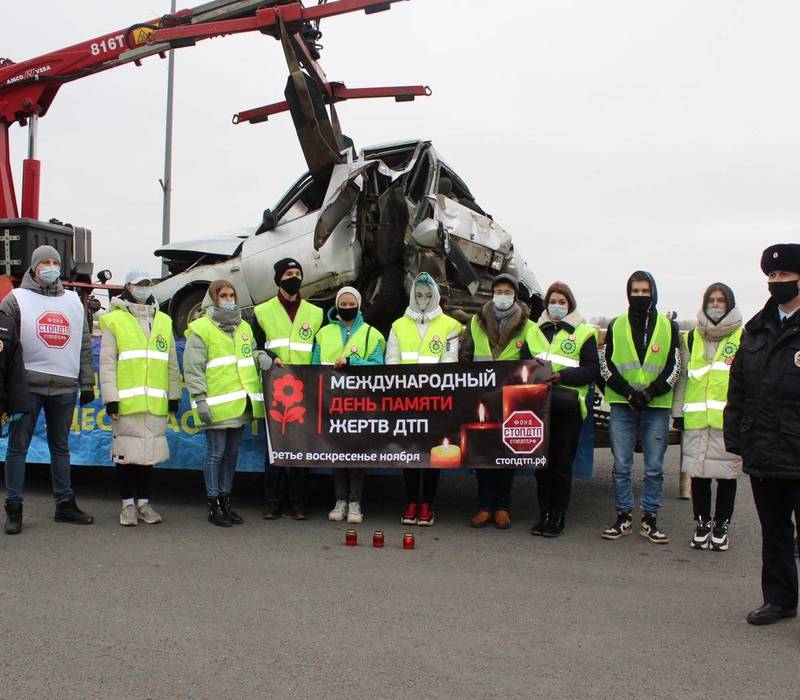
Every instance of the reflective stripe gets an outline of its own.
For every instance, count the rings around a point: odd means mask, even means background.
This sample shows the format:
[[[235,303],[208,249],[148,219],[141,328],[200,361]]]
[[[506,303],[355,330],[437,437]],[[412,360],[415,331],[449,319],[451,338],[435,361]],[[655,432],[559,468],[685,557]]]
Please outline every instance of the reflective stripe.
[[[402,352],[401,355],[401,359],[404,360],[410,360],[415,361],[419,358],[419,353],[417,352]]]
[[[435,364],[439,363],[439,357],[437,356],[420,355],[417,359],[419,364]]]
[[[206,401],[209,406],[216,405],[242,399],[247,398],[248,394],[245,390],[240,390],[238,391],[206,398]]]
[[[493,361],[494,358],[491,356],[478,355],[474,355],[473,357],[473,361],[480,362],[486,362]]]
[[[207,362],[206,367],[207,369],[222,366],[226,366],[238,363],[235,355],[231,355],[229,356],[223,356],[212,359]]]
[[[142,396],[142,395],[159,398],[168,398],[168,392],[166,391],[149,387],[140,386],[128,389],[123,389],[118,391],[118,395],[120,399],[132,398],[136,396]]]
[[[237,366],[240,368],[245,368],[251,365],[256,364],[254,358],[250,357],[249,358],[241,359],[237,361]]]
[[[724,410],[726,406],[726,401],[710,400],[710,399],[706,401],[706,405],[709,409],[718,410]]]
[[[631,371],[640,369],[641,365],[638,361],[630,361],[632,362],[627,362],[616,365],[619,372]]]
[[[336,363],[330,362],[321,362],[320,364],[323,366],[332,366]]]
[[[250,394],[251,399],[255,399],[255,400],[263,402],[264,401],[264,397],[263,393],[259,392],[255,393]]]
[[[120,352],[118,355],[118,361],[132,360],[137,359],[147,359],[167,362],[169,359],[169,354],[166,352],[161,352],[145,349],[140,350],[131,350]]]
[[[271,340],[266,342],[265,347],[266,349],[270,349],[282,347],[289,347],[290,343],[290,339],[288,338],[280,338]]]
[[[710,399],[705,402],[695,402],[684,404],[683,408],[684,413],[699,412],[704,412],[708,409],[715,410],[724,410],[726,406],[726,402],[723,401],[711,400]]]
[[[561,355],[543,352],[536,355],[537,359],[554,362],[572,368],[576,368],[580,366],[580,362],[576,360]]]
[[[660,374],[664,367],[660,365],[649,363],[643,363],[642,368],[645,372],[649,372],[655,374]]]
[[[692,378],[701,378],[711,371],[719,371],[730,372],[731,366],[725,362],[714,362],[713,364],[705,365],[696,369],[688,369],[688,376]]]
[[[310,352],[313,350],[313,343],[304,343],[290,342],[289,345],[291,351]]]

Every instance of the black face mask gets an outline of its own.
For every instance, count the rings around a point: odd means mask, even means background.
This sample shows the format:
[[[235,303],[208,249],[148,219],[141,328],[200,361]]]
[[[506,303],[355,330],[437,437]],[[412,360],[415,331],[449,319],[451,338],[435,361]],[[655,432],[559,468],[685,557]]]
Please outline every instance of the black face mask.
[[[302,279],[298,277],[290,277],[280,281],[278,286],[286,292],[289,296],[293,296],[298,293],[302,284]]]
[[[798,280],[790,280],[790,281],[768,282],[768,288],[772,299],[778,304],[785,304],[793,300],[800,292],[798,285]]]
[[[347,322],[353,321],[356,317],[359,309],[357,307],[345,308],[337,307],[337,312],[339,317],[342,321]]]
[[[629,305],[630,311],[639,314],[647,312],[653,299],[649,296],[631,296],[629,299]]]

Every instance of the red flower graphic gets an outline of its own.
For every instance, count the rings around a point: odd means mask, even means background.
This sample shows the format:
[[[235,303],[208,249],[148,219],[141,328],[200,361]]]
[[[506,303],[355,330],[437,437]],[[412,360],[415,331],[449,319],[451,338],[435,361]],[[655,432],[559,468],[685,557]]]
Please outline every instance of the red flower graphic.
[[[274,381],[272,406],[282,405],[284,411],[273,409],[269,411],[270,417],[281,424],[281,433],[285,434],[287,424],[294,422],[304,423],[306,408],[294,405],[302,402],[304,385],[302,381],[288,374]]]

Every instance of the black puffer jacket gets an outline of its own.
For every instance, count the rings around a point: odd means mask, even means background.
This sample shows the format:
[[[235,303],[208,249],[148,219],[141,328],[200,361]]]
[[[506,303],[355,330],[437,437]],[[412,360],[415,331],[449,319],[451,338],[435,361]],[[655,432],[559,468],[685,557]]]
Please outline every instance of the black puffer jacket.
[[[752,476],[800,479],[800,311],[796,312],[782,328],[780,323],[777,305],[771,299],[762,310],[746,324],[739,349],[732,364],[727,405],[724,412],[724,434],[726,450],[743,457],[743,470]]]
[[[4,312],[0,311],[0,414],[5,413],[11,415],[19,413],[30,413],[31,407],[30,395],[27,390],[27,377],[23,361],[22,350],[14,320]]]

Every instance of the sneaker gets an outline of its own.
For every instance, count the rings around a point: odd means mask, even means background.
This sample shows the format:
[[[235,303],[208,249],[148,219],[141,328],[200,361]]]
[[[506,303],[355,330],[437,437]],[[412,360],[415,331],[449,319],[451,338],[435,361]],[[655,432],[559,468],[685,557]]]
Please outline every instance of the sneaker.
[[[710,548],[711,536],[711,520],[705,521],[701,515],[696,520],[696,528],[690,544],[691,548],[701,550],[707,550]]]
[[[347,502],[344,500],[336,500],[334,508],[329,512],[328,517],[328,521],[339,522],[343,521],[346,516],[347,512]]]
[[[656,514],[644,513],[641,518],[640,535],[646,538],[656,544],[668,544],[668,536],[657,527],[657,518]]]
[[[136,511],[138,520],[142,521],[146,524],[157,524],[162,522],[163,520],[162,516],[154,510],[149,502],[137,507]]]
[[[137,526],[138,522],[137,513],[136,508],[132,505],[124,506],[120,514],[119,521],[122,526],[130,527],[131,526]]]
[[[347,522],[350,524],[358,524],[363,522],[363,516],[359,502],[350,502],[348,506]]]
[[[410,502],[407,506],[405,511],[401,517],[401,523],[407,525],[418,525],[418,507],[416,503]]]
[[[418,520],[418,526],[432,526],[435,520],[435,516],[428,503],[423,503],[420,508]]]
[[[724,520],[718,523],[715,523],[711,533],[711,549],[714,551],[726,551],[729,547],[729,520]]]
[[[601,537],[605,539],[612,540],[631,534],[632,530],[632,512],[627,512],[617,511],[617,519],[614,524],[602,532]]]

